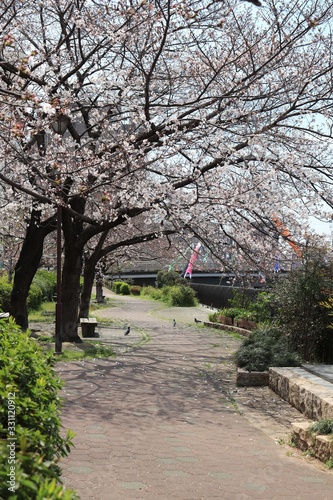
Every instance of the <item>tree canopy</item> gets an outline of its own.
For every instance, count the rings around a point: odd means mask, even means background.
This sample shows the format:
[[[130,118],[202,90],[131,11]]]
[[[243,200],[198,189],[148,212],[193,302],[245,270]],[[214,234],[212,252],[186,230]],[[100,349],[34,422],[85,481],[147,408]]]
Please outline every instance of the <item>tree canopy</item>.
[[[259,9],[247,2],[185,0],[181,2],[134,0],[128,2],[97,0],[6,0],[1,6],[2,44],[0,58],[0,146],[3,152],[0,162],[0,177],[5,201],[12,202],[13,194],[21,213],[38,206],[38,224],[52,224],[55,206],[60,204],[64,211],[63,226],[66,244],[82,251],[87,242],[104,231],[110,231],[114,242],[122,240],[122,227],[136,235],[143,217],[146,233],[175,231],[202,240],[218,255],[226,238],[232,238],[245,255],[255,255],[277,229],[273,221],[278,215],[298,238],[309,214],[318,215],[322,200],[332,207],[331,130],[332,104],[332,35],[330,30],[333,8],[330,1],[298,0],[291,1],[269,0]],[[62,137],[55,130],[61,120],[68,128]]]

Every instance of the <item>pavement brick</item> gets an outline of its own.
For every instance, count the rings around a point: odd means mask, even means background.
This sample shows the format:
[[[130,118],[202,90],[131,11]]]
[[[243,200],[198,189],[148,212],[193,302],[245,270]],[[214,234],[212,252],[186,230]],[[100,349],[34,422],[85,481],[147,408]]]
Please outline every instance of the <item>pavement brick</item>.
[[[209,500],[213,499],[234,500],[262,499],[291,500],[331,500],[333,496],[333,474],[314,459],[308,458],[287,445],[290,419],[302,419],[299,413],[266,389],[239,389],[235,387],[235,369],[230,356],[239,344],[238,340],[221,331],[216,332],[194,324],[194,317],[207,320],[208,310],[203,308],[181,308],[177,313],[177,327],[173,329],[172,322],[175,312],[139,299],[121,297],[112,309],[100,311],[105,316],[131,325],[132,338],[123,337],[123,331],[114,329],[109,334],[105,327],[102,331],[103,342],[115,343],[123,350],[117,358],[58,364],[58,371],[65,384],[63,394],[65,402],[62,418],[63,425],[77,432],[75,447],[61,463],[64,484],[76,490],[82,500]],[[150,341],[139,348],[133,348],[140,338],[139,331],[149,332]],[[265,403],[271,412],[262,409]]]

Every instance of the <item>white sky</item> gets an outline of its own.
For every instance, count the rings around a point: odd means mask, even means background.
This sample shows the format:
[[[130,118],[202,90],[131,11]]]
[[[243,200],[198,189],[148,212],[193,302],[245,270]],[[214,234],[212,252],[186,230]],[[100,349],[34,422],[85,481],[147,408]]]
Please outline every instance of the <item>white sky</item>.
[[[312,226],[313,229],[319,234],[325,233],[326,234],[331,234],[332,231],[333,233],[333,226],[331,222],[324,222],[317,219],[313,217],[310,217],[310,222]]]

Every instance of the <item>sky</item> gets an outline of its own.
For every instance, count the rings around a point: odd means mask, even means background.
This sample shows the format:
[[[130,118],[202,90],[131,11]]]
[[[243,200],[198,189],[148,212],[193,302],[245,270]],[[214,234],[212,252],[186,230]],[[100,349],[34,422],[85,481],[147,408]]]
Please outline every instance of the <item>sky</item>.
[[[324,222],[317,219],[313,217],[310,218],[311,225],[316,232],[316,233],[321,234],[331,234],[333,231],[333,226],[331,222]]]

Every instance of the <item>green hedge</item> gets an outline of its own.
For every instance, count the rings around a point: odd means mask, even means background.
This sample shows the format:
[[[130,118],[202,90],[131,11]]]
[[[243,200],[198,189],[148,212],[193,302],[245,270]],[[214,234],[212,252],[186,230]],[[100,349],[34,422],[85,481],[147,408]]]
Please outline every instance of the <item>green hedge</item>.
[[[53,300],[54,295],[56,291],[56,273],[51,271],[43,270],[38,270],[33,280],[33,285],[38,287],[42,293],[42,302],[48,302]]]
[[[120,294],[125,295],[130,295],[130,285],[127,283],[125,282],[121,284],[120,289]]]
[[[112,289],[116,294],[129,295],[131,294],[131,289],[132,285],[130,283],[122,281],[114,281],[112,284]],[[133,293],[136,294],[138,293]]]
[[[160,300],[166,303],[171,307],[195,307],[198,303],[195,291],[191,287],[184,285],[176,286],[163,286],[163,288],[156,288],[152,286],[143,287],[141,291],[141,295],[144,296],[149,297],[155,300]]]
[[[38,270],[31,285],[27,301],[27,307],[29,311],[34,310],[38,310],[43,302],[52,301],[56,288],[56,273],[44,270]],[[10,298],[12,290],[12,284],[8,282],[7,276],[2,276],[0,279],[0,310],[7,312],[10,310]]]
[[[60,469],[57,464],[59,458],[68,455],[74,434],[68,430],[66,436],[62,438],[60,417],[61,403],[58,394],[62,384],[53,369],[54,359],[52,355],[46,355],[30,336],[23,332],[10,320],[0,320],[0,391],[2,402],[0,409],[0,498],[8,498],[12,500],[72,499],[77,498],[74,492],[65,490],[58,482],[60,475]]]
[[[114,281],[112,284],[112,289],[116,294],[120,294],[121,292],[120,293],[121,286],[122,286],[124,282],[120,281]]]
[[[0,281],[0,309],[4,312],[6,312],[10,310],[10,300],[12,288],[12,286],[8,281],[7,276],[1,276]]]

